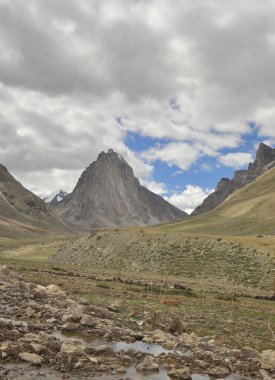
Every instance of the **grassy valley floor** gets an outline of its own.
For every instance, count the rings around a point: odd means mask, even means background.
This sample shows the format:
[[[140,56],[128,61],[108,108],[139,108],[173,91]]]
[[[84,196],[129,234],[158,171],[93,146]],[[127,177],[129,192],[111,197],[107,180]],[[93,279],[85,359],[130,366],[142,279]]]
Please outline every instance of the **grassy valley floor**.
[[[146,332],[148,322],[156,310],[160,310],[163,328],[168,328],[168,323],[173,315],[178,315],[187,322],[187,332],[195,332],[201,336],[215,336],[219,343],[234,347],[249,346],[260,350],[274,347],[275,315],[274,301],[252,298],[256,296],[270,297],[273,293],[272,284],[272,268],[274,257],[272,249],[273,241],[271,237],[255,238],[257,243],[255,249],[253,241],[245,237],[236,238],[230,237],[173,235],[170,242],[170,234],[162,234],[154,229],[150,232],[138,229],[126,230],[101,230],[85,236],[80,239],[73,238],[63,238],[41,242],[20,244],[7,241],[1,243],[0,264],[6,264],[21,275],[26,280],[44,285],[55,284],[60,286],[74,298],[80,300],[86,299],[96,305],[105,307],[111,304],[116,304],[119,319],[122,326],[128,326]],[[121,243],[120,248],[121,256],[115,256],[115,251],[110,251],[109,238],[111,234]],[[156,244],[156,238],[159,243],[160,250],[147,249],[151,245]],[[69,252],[69,259],[58,260],[65,252]],[[84,256],[90,257],[90,267],[85,260],[81,261]],[[112,261],[106,261],[105,256],[109,252]],[[135,244],[136,233],[141,244]],[[129,248],[123,251],[126,240]],[[135,268],[129,266],[135,260]],[[73,257],[81,259],[75,263]],[[112,280],[120,277],[120,281]],[[129,261],[124,261],[129,255]],[[175,283],[180,289],[175,289]],[[131,242],[128,233],[132,236]]]

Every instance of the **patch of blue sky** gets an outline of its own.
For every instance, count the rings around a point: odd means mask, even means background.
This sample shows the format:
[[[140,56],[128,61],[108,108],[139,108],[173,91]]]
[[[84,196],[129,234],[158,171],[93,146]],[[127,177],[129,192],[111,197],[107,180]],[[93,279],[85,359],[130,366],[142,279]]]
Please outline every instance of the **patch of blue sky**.
[[[194,186],[199,186],[205,189],[211,189],[215,188],[218,181],[223,177],[233,178],[234,170],[230,168],[222,166],[217,166],[215,159],[211,159],[206,161],[200,159],[196,164],[192,165],[189,169],[184,171],[180,169],[176,165],[170,166],[164,162],[158,160],[154,162],[154,168],[153,179],[157,182],[161,182],[165,183],[170,191],[175,190],[183,190],[186,186],[190,184]],[[207,169],[202,167],[203,163],[207,165]]]
[[[204,156],[197,160],[197,162],[192,165],[186,170],[182,170],[176,165],[171,166],[166,163],[159,160],[154,161],[154,170],[152,179],[157,182],[162,182],[166,184],[167,188],[171,191],[178,189],[184,189],[186,185],[190,184],[194,186],[199,186],[205,189],[211,189],[215,188],[219,180],[223,177],[232,178],[236,169],[222,165],[219,161],[218,156],[214,157]],[[258,136],[258,129],[256,125],[250,122],[250,133],[243,135],[241,144],[233,148],[224,148],[219,150],[219,155],[225,155],[229,153],[235,153],[242,152],[255,154],[255,151],[262,140],[262,138]],[[170,139],[159,139],[141,135],[140,133],[128,132],[125,139],[125,144],[133,151],[137,153],[145,151],[158,144],[161,146],[170,142]],[[248,165],[244,164],[243,168],[246,169]]]
[[[172,140],[166,138],[162,139],[159,139],[141,135],[141,134],[133,132],[128,132],[126,136],[124,141],[128,148],[135,152],[141,152],[147,150],[151,147],[155,146],[157,144],[162,144],[160,145],[166,144]]]

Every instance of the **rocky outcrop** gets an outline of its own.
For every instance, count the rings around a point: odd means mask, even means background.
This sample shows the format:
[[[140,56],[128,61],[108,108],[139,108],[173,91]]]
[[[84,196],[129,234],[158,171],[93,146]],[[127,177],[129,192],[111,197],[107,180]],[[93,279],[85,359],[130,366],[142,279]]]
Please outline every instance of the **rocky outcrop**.
[[[60,217],[74,225],[77,230],[82,231],[88,231],[92,228],[97,227],[124,226],[144,226],[173,221],[188,217],[186,213],[170,204],[161,197],[153,193],[141,185],[139,181],[134,175],[133,170],[127,163],[120,154],[116,153],[110,149],[107,154],[104,152],[100,153],[96,161],[91,164],[82,174],[73,192],[55,206],[56,211]]]
[[[231,180],[228,178],[222,178],[216,187],[214,192],[209,195],[203,202],[202,204],[195,209],[191,215],[194,216],[209,211],[213,209],[223,202],[226,198],[236,190],[237,190],[252,182],[255,178],[262,174],[267,170],[275,166],[275,149],[272,148],[262,143],[261,143],[257,151],[255,161],[249,164],[248,170],[239,170],[235,172],[233,177]]]

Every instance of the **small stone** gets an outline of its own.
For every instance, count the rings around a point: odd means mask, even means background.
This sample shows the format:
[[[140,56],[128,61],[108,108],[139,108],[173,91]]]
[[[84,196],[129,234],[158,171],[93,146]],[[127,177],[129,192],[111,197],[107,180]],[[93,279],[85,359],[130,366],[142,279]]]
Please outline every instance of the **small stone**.
[[[119,368],[116,370],[116,374],[125,374],[127,371],[123,368]]]
[[[117,304],[113,303],[109,305],[108,304],[107,309],[112,312],[116,312],[116,313],[120,311],[120,306]]]
[[[261,354],[262,359],[261,368],[267,370],[274,370],[275,368],[275,351],[271,350],[265,350],[267,351],[263,351]]]
[[[230,370],[229,372],[228,368],[221,366],[216,366],[208,369],[208,373],[213,376],[219,376],[224,377],[230,374]]]
[[[162,314],[161,310],[155,310],[152,318],[152,324],[153,326],[157,326],[161,325],[162,319]]]
[[[86,314],[81,318],[80,323],[85,326],[94,327],[96,326],[96,323],[93,317],[89,315]]]
[[[187,327],[186,322],[182,320],[179,316],[175,316],[172,321],[169,329],[171,333],[176,334],[174,333],[181,334],[184,332],[186,332]]]
[[[150,357],[146,357],[144,361],[136,366],[136,370],[139,372],[158,372],[159,370],[159,365]]]
[[[100,345],[92,349],[93,352],[97,354],[104,354],[111,353],[113,352],[112,348],[106,345]]]
[[[185,347],[186,347],[190,348],[194,346],[194,340],[190,335],[186,333],[182,333],[179,337],[180,343]]]
[[[195,360],[194,363],[195,366],[200,368],[205,369],[209,366],[208,363],[204,362],[206,361],[200,360]]]
[[[261,358],[261,354],[256,350],[249,347],[245,347],[241,349],[241,357],[242,359],[255,358],[259,359]]]
[[[77,323],[70,322],[63,324],[61,328],[61,331],[65,331],[69,332],[78,330],[79,328],[79,324]]]
[[[169,376],[174,379],[185,380],[190,380],[192,379],[190,371],[191,370],[187,367],[182,367],[184,368],[176,369],[172,369],[166,374]]]
[[[60,353],[68,354],[69,355],[74,354],[78,354],[83,352],[84,350],[82,343],[79,341],[78,340],[69,338],[70,339],[66,339],[63,343],[60,350]]]
[[[35,365],[40,365],[42,362],[43,358],[40,356],[39,355],[25,352],[21,353],[19,353],[18,356],[22,361],[28,362]]]
[[[37,354],[41,353],[45,348],[43,345],[36,343],[31,343],[30,345]]]
[[[57,322],[56,318],[50,318],[46,320],[46,323],[50,323],[51,324]]]
[[[94,364],[98,364],[99,362],[99,361],[96,357],[90,356],[88,358],[91,363]]]

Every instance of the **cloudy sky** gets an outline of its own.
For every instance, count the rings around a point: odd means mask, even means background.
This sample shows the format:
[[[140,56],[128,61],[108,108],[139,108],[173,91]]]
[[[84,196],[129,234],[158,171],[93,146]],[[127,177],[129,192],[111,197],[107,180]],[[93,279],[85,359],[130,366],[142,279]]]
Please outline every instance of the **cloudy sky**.
[[[198,205],[222,176],[231,176],[234,170],[247,166],[254,156],[256,147],[261,140],[273,145],[275,141],[275,0],[242,0],[80,0],[0,0],[0,162],[8,167],[11,173],[27,187],[41,195],[47,194],[60,187],[68,191],[72,190],[82,170],[92,162],[102,150],[112,148],[124,155],[143,184],[162,195],[181,208],[192,209]]]

